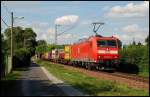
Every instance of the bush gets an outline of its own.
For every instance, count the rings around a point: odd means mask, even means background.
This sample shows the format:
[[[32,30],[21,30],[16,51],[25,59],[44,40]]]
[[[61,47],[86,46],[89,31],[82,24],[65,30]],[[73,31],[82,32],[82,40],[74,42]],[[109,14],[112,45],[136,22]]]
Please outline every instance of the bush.
[[[29,66],[30,64],[30,54],[28,50],[24,48],[19,48],[21,49],[18,49],[14,51],[13,62],[13,67],[18,67]]]
[[[147,46],[141,45],[131,45],[127,47],[120,50],[119,52],[121,57],[120,61],[121,61],[122,68],[125,70],[130,70],[132,71],[131,67],[133,67],[133,72],[136,71],[145,72],[149,71],[147,67],[149,66],[149,48]]]

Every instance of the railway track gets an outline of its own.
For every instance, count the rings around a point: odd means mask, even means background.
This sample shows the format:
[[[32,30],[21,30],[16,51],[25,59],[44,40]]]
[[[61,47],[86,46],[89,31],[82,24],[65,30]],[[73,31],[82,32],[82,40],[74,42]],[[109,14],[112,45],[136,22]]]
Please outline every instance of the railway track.
[[[120,77],[129,79],[141,82],[148,83],[149,83],[149,78],[147,77],[137,76],[139,75],[125,73],[119,72],[110,73],[106,72],[99,71],[99,72],[104,73],[106,73],[110,75]]]
[[[109,75],[112,75],[112,76],[117,76],[117,77],[126,78],[126,79],[135,80],[135,81],[143,82],[143,83],[149,83],[149,77],[143,77],[143,76],[139,76],[135,74],[128,74],[128,73],[116,72],[116,71],[112,73],[109,72],[99,71],[98,70],[97,71],[93,71],[93,72],[104,73]],[[85,68],[82,68],[82,69],[85,69]],[[63,64],[64,66],[65,64]],[[72,67],[71,65],[70,67]],[[78,68],[80,68],[79,66]],[[76,67],[75,67],[76,68]],[[92,71],[91,72],[92,72]]]
[[[146,83],[149,84],[149,77],[145,77],[139,76],[135,74],[131,74],[119,72],[116,71],[112,73],[113,72],[109,73],[111,72],[101,71],[95,70],[97,71],[92,71],[88,70],[88,71],[93,72],[105,74],[113,76],[115,76],[128,79],[133,80],[140,82]],[[56,63],[57,64],[64,65],[65,66],[74,68],[87,70],[87,69],[79,67],[76,67],[72,66],[59,63]],[[52,63],[56,64],[54,62],[50,62]]]

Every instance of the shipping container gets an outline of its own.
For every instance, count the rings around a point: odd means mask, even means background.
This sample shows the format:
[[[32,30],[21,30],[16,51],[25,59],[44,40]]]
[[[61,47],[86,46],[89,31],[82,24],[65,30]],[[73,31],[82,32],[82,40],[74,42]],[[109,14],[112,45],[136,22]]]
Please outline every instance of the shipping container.
[[[58,53],[59,59],[64,59],[64,50],[62,49],[58,49]]]
[[[70,60],[71,56],[71,46],[70,45],[66,45],[64,49],[64,54],[65,52],[64,59],[66,60]]]
[[[52,53],[50,52],[48,52],[48,60],[51,60],[52,58]]]
[[[45,59],[48,60],[48,52],[46,52],[45,55]]]

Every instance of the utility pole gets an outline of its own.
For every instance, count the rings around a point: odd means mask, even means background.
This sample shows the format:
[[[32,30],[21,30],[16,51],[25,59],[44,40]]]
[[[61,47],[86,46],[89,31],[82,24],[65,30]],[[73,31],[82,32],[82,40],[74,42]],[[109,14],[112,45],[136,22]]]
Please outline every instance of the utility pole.
[[[13,65],[13,12],[11,12],[11,65]]]
[[[54,42],[56,46],[57,44],[57,37],[63,34],[69,30],[73,28],[73,27],[70,28],[63,31],[64,32],[58,33],[57,32],[57,27],[59,26],[63,26],[59,24],[55,24],[55,42]]]
[[[57,27],[62,25],[56,24],[55,27],[55,45],[57,45],[57,38],[58,36],[57,31]]]
[[[55,26],[55,45],[57,45],[57,23]]]
[[[104,23],[100,22],[96,22],[92,23],[94,27],[93,30],[93,32],[97,35],[98,35],[97,32],[101,25],[104,25]],[[97,29],[96,30],[96,25],[98,25]]]

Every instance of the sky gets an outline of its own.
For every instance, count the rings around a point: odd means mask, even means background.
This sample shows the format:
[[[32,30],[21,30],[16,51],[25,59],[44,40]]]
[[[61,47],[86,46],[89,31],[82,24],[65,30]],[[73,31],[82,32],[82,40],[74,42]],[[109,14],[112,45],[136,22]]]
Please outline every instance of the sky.
[[[104,26],[103,24],[98,31],[98,35],[99,34],[106,37],[113,36],[118,37],[122,42],[124,44],[130,44],[134,39],[137,43],[138,42],[144,43],[144,39],[149,35],[149,1],[2,1],[1,4],[1,19],[2,17],[9,26],[10,24],[10,15],[9,11],[14,13],[14,17],[24,17],[24,19],[15,18],[14,22],[14,26],[22,26],[23,28],[32,27],[34,31],[37,35],[37,40],[41,40],[42,39],[46,40],[49,44],[54,43],[55,27],[55,25],[59,25],[61,26],[57,26],[57,32],[58,34],[64,32],[62,31],[66,31],[65,33],[59,36],[58,35],[58,39],[57,43],[60,44],[71,44],[76,42],[80,39],[84,38],[88,38],[89,36],[94,35],[92,22],[104,22]],[[2,33],[8,27],[1,21],[1,23]],[[9,12],[6,11],[8,10]]]

